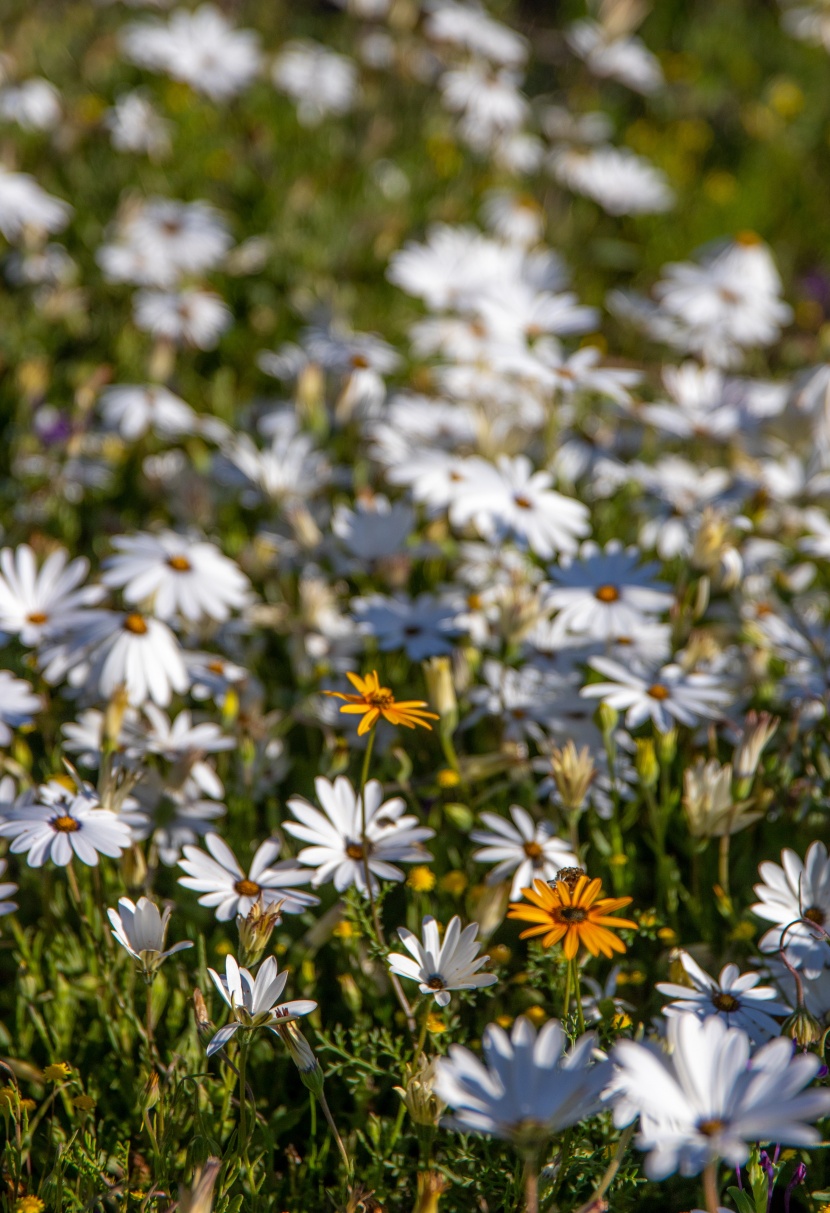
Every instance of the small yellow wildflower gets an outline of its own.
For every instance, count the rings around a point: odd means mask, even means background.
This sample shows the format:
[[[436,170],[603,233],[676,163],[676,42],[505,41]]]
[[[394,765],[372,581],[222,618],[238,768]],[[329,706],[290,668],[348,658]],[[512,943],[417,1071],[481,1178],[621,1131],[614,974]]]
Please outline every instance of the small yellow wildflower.
[[[501,1027],[506,1030],[510,1028],[514,1021],[514,1017],[506,1014],[497,1016],[495,1022]]]
[[[14,1112],[18,1103],[18,1093],[15,1087],[6,1085],[0,1089],[0,1111],[7,1112]]]
[[[466,889],[468,882],[466,874],[459,870],[453,870],[444,875],[441,880],[441,887],[444,891],[449,893],[454,896],[460,896]]]
[[[444,789],[450,789],[460,785],[460,776],[458,772],[450,768],[443,768],[437,774],[437,782],[439,786]]]
[[[412,868],[407,877],[406,884],[414,891],[418,893],[424,893],[431,892],[434,888],[436,884],[436,877],[429,867],[423,865],[419,865]]]
[[[621,1030],[630,1027],[632,1023],[632,1021],[628,1014],[624,1012],[619,1012],[614,1015],[612,1019],[612,1024],[616,1029]]]
[[[733,941],[740,942],[749,942],[754,939],[756,932],[756,928],[753,923],[746,921],[741,921],[733,929],[730,936]]]
[[[30,1098],[24,1098],[19,1100],[20,1111],[29,1114],[34,1111],[37,1105],[35,1100]]]
[[[16,1213],[40,1213],[45,1207],[43,1200],[36,1196],[32,1195],[28,1195],[20,1198],[16,1201],[14,1208]]]
[[[94,1108],[96,1103],[95,1099],[88,1095],[82,1094],[75,1097],[72,1102],[74,1108],[79,1111],[88,1112]]]
[[[547,1020],[548,1016],[543,1007],[537,1004],[526,1009],[524,1014],[534,1025],[538,1027]]]
[[[71,1067],[65,1062],[58,1062],[48,1065],[44,1070],[43,1075],[46,1080],[50,1082],[58,1082],[67,1078],[71,1072]]]
[[[339,711],[344,714],[356,714],[362,716],[357,732],[361,736],[370,731],[381,717],[393,725],[414,729],[416,725],[431,731],[432,725],[427,721],[440,719],[437,714],[426,710],[428,704],[422,700],[396,701],[391,689],[380,685],[377,670],[363,678],[347,671],[347,677],[357,691],[357,695],[328,691],[323,693],[346,701]]]
[[[350,939],[356,936],[356,931],[352,923],[346,920],[342,920],[335,925],[332,932],[334,936],[343,939]]]
[[[427,1029],[431,1034],[436,1035],[442,1034],[447,1030],[447,1026],[442,1016],[436,1013],[431,1013],[426,1017]]]
[[[655,926],[658,920],[656,913],[653,911],[644,911],[639,918],[639,924],[641,928],[648,929]]]
[[[671,927],[663,927],[657,933],[658,939],[665,944],[670,945],[677,943],[678,939],[677,933]]]
[[[495,964],[506,964],[511,960],[512,952],[509,947],[503,944],[497,944],[489,947],[490,960]]]

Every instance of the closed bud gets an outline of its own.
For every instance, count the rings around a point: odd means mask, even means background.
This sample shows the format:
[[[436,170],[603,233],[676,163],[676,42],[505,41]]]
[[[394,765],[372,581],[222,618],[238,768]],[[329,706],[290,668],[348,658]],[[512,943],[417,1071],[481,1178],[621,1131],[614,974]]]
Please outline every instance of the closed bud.
[[[363,1003],[362,995],[359,988],[352,975],[348,973],[337,974],[337,978],[345,1002],[350,1011],[354,1014],[361,1010]]]
[[[281,920],[280,911],[285,899],[264,906],[261,894],[246,916],[238,915],[237,922],[240,944],[240,962],[243,967],[251,968],[260,961],[267,947],[274,928]]]
[[[146,880],[148,871],[146,859],[142,849],[138,844],[134,844],[123,853],[120,862],[122,878],[127,889],[132,891],[142,889]]]
[[[554,748],[550,757],[552,775],[564,808],[569,812],[575,812],[583,806],[591,784],[597,773],[589,747],[585,746],[578,751],[573,741],[569,740],[562,749]]]
[[[160,1086],[158,1073],[154,1070],[150,1074],[144,1090],[144,1109],[149,1110],[158,1103],[160,1096]]]
[[[708,506],[702,513],[700,523],[694,540],[691,561],[692,566],[699,571],[706,572],[716,571],[721,561],[724,550],[729,546],[728,542],[729,522],[726,516]]]
[[[197,1027],[200,1037],[206,1039],[213,1035],[213,1026],[210,1020],[204,998],[198,987],[193,990],[193,997],[194,1011]]]
[[[113,692],[109,700],[104,714],[103,737],[103,747],[105,751],[111,751],[117,748],[125,714],[129,705],[129,700],[125,684],[120,684]]]
[[[801,1048],[805,1048],[821,1039],[824,1030],[819,1022],[807,1009],[804,1005],[800,1005],[782,1024],[781,1034],[792,1038]]]
[[[414,1213],[437,1213],[440,1197],[450,1187],[447,1181],[438,1171],[428,1170],[419,1173],[417,1177],[417,1200]]]
[[[458,724],[459,714],[451,661],[448,656],[436,656],[422,662],[430,705],[440,716],[440,729],[450,735],[454,732]]]
[[[672,727],[667,732],[658,734],[657,743],[657,751],[660,763],[664,766],[670,766],[674,760],[677,750],[678,733],[676,728]]]
[[[615,709],[605,702],[601,702],[597,712],[600,727],[601,731],[605,737],[611,736],[616,729],[619,721],[619,713]]]
[[[209,1156],[189,1191],[180,1191],[179,1198],[179,1208],[182,1213],[210,1213],[213,1207],[213,1191],[222,1165],[220,1158]]]
[[[635,767],[643,785],[648,788],[654,787],[659,780],[659,766],[653,741],[649,739],[637,739],[636,746]]]
[[[766,712],[757,713],[751,710],[747,715],[742,735],[735,749],[733,760],[734,775],[738,785],[736,793],[740,800],[748,795],[752,782],[756,774],[763,751],[776,732],[780,720]]]
[[[415,1065],[407,1065],[405,1073],[406,1087],[394,1087],[395,1091],[400,1095],[413,1122],[417,1125],[436,1128],[446,1105],[435,1093],[434,1088],[436,1074],[434,1058],[428,1060],[422,1053]]]

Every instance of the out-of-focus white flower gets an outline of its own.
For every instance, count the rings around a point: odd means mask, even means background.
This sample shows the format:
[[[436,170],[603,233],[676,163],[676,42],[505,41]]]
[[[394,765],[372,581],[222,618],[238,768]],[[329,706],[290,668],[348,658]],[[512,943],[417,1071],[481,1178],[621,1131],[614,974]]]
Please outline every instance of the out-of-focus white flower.
[[[13,86],[8,86],[0,90],[0,118],[18,123],[24,129],[44,131],[54,129],[61,120],[61,102],[59,92],[51,82],[41,77],[35,77]]]
[[[117,151],[143,153],[153,158],[162,157],[170,151],[170,125],[155,109],[147,97],[138,89],[117,98],[115,104],[104,115],[104,124],[109,131],[112,144]]]
[[[231,312],[226,303],[214,292],[192,288],[179,291],[168,291],[145,289],[138,291],[134,297],[134,319],[137,326],[157,338],[164,338],[177,345],[190,345],[200,349],[213,349],[232,322]]]
[[[791,964],[800,969],[810,978],[816,978],[824,968],[830,968],[830,862],[826,845],[818,839],[809,846],[804,861],[792,850],[786,847],[781,854],[781,866],[769,861],[758,866],[762,882],[753,887],[760,901],[751,907],[756,915],[775,924],[760,938],[759,949],[765,953],[777,953],[783,947]]]
[[[150,430],[166,437],[175,437],[198,432],[199,420],[195,412],[179,397],[162,385],[117,385],[105,389],[100,398],[100,405],[106,425],[117,430],[126,440],[137,440]]]
[[[213,4],[204,4],[192,12],[178,8],[166,22],[159,20],[131,24],[123,31],[121,42],[126,58],[140,66],[166,73],[216,101],[227,100],[247,88],[259,72],[261,61],[258,35],[252,31],[235,29]]]
[[[27,230],[37,234],[58,232],[67,226],[73,209],[68,203],[49,194],[41,188],[30,174],[11,171],[0,164],[0,232],[10,243],[19,240]]]
[[[331,114],[343,114],[351,110],[356,101],[358,86],[356,65],[351,59],[311,40],[289,42],[283,47],[273,64],[272,79],[277,88],[286,93],[296,103],[298,119],[305,125],[316,126]]]
[[[89,571],[89,561],[83,556],[68,562],[68,554],[63,548],[52,551],[38,570],[33,550],[25,543],[14,549],[4,548],[0,554],[0,631],[17,635],[23,644],[36,647],[49,632],[54,635],[82,620],[86,608],[99,602],[105,593],[100,586],[78,587]]]
[[[554,153],[551,159],[551,170],[558,181],[573,191],[591,198],[611,215],[659,213],[671,208],[676,200],[664,174],[648,161],[628,149],[607,146],[588,149],[565,149]]]

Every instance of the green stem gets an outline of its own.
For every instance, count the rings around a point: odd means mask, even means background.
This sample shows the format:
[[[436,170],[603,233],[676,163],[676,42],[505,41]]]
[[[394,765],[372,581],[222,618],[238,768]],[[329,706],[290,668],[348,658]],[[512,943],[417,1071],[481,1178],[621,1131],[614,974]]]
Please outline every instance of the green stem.
[[[635,1130],[636,1120],[625,1129],[619,1139],[616,1151],[598,1186],[588,1201],[578,1209],[576,1213],[593,1213],[601,1207],[602,1198],[610,1187],[621,1166],[624,1156]]]
[[[248,1044],[244,1043],[240,1046],[239,1059],[239,1123],[237,1153],[246,1168],[251,1189],[251,1196],[255,1195],[254,1179],[248,1151],[247,1096],[246,1072]]]
[[[565,988],[563,1000],[563,1023],[569,1015],[571,984],[572,972],[570,960],[567,964],[565,983]]]
[[[585,1026],[582,1002],[581,987],[580,976],[577,963],[577,959],[575,956],[570,963],[576,1000],[578,1027],[579,1034],[582,1035],[585,1031]]]
[[[351,1174],[352,1170],[352,1164],[336,1126],[324,1093],[321,1088],[318,1096],[323,1112],[341,1155],[347,1174]]]
[[[721,837],[719,842],[718,863],[718,879],[722,890],[726,898],[730,898],[730,883],[729,876],[730,854],[730,835],[727,833]]]
[[[525,1165],[524,1183],[525,1189],[525,1213],[538,1213],[539,1209],[538,1190],[538,1159],[534,1155],[527,1158]]]

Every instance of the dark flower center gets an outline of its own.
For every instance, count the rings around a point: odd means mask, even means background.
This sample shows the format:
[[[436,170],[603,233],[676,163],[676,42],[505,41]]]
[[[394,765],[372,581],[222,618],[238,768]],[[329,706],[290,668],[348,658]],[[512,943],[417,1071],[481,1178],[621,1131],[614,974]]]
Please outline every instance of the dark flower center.
[[[169,557],[167,563],[170,568],[177,572],[186,572],[190,571],[192,566],[186,557],[181,555],[174,555]]]
[[[441,990],[445,988],[445,983],[439,974],[434,974],[425,983],[431,990]]]
[[[729,993],[719,992],[712,997],[712,1002],[717,1010],[728,1013],[736,1011],[740,1009],[740,1004],[739,1000]]]
[[[523,844],[523,850],[527,857],[533,860],[539,859],[543,854],[543,848],[538,842],[532,841],[528,841]]]
[[[555,912],[558,918],[569,925],[583,922],[587,919],[588,915],[586,910],[578,906],[565,906],[557,909]]]
[[[533,508],[533,504],[526,496],[516,495],[514,498],[515,505],[522,509],[529,510]]]
[[[825,912],[818,907],[814,906],[804,911],[803,918],[810,922],[820,926],[824,926],[826,918]]]
[[[51,824],[56,831],[64,833],[71,833],[80,830],[80,823],[74,818],[67,814],[59,816],[53,820]]]
[[[667,700],[671,694],[665,685],[659,683],[655,683],[648,688],[647,694],[651,697],[659,701]]]
[[[700,1121],[697,1126],[698,1130],[703,1136],[710,1137],[715,1136],[723,1130],[726,1122],[718,1118],[712,1118]]]
[[[363,860],[365,856],[365,850],[363,845],[359,843],[350,843],[346,848],[346,855],[353,860]]]

